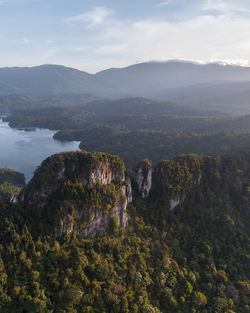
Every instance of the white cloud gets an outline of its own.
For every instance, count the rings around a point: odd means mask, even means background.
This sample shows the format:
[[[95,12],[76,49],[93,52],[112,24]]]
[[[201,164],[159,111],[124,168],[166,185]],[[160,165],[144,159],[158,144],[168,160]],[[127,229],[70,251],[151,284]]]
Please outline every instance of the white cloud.
[[[180,21],[136,18],[128,20],[119,20],[110,14],[114,13],[104,7],[97,7],[80,15],[68,18],[69,22],[85,22],[88,27],[76,24],[70,26],[67,32],[60,34],[52,45],[48,39],[47,43],[45,38],[50,38],[51,34],[41,40],[34,41],[28,46],[29,50],[28,56],[21,54],[28,64],[41,63],[59,63],[79,68],[90,72],[94,72],[113,66],[119,67],[150,60],[182,59],[205,62],[218,60],[232,63],[249,64],[250,56],[250,21],[247,4],[235,5],[236,1],[211,1],[205,0],[198,4],[199,15]],[[22,40],[28,44],[32,40],[25,38]],[[89,27],[98,25],[102,27],[93,27],[90,32]],[[12,56],[6,55],[7,60]],[[245,14],[237,14],[238,11]],[[16,64],[19,59],[15,59]]]
[[[250,13],[250,9],[246,7],[241,3],[233,1],[215,0],[217,1],[211,0],[206,0],[201,6],[201,10],[206,11],[216,11],[222,14],[239,13]]]
[[[86,22],[90,24],[90,26],[94,26],[103,23],[105,19],[113,13],[114,12],[110,10],[105,7],[101,6],[96,6],[98,7],[95,7],[91,10],[85,13],[78,15],[70,17],[66,20],[69,22],[75,22],[82,21]]]
[[[90,63],[86,69],[92,72],[104,67],[109,60],[111,67],[113,62],[112,58],[115,54],[116,58],[116,62],[122,66],[134,63],[137,61],[141,62],[151,60],[185,59],[192,60],[200,60],[204,62],[212,60],[220,60],[228,62],[237,61],[235,62],[247,63],[250,58],[250,19],[242,17],[234,17],[226,15],[219,15],[215,16],[206,14],[181,22],[162,22],[151,20],[143,20],[132,23],[128,22],[122,22],[113,20],[111,24],[104,25],[96,34],[90,46],[89,50],[93,52],[89,59]]]
[[[84,52],[90,49],[89,48],[88,46],[77,46],[75,47],[68,47],[67,50],[75,52]]]
[[[32,40],[31,40],[27,38],[23,38],[22,41],[27,44],[32,43]]]
[[[160,7],[166,6],[172,3],[174,0],[166,0],[168,1],[164,1],[159,3],[154,6],[157,7],[159,8]]]
[[[110,45],[106,45],[98,47],[95,52],[96,53],[103,55],[119,54],[125,52],[127,48],[127,45],[124,43],[119,43],[121,44]]]

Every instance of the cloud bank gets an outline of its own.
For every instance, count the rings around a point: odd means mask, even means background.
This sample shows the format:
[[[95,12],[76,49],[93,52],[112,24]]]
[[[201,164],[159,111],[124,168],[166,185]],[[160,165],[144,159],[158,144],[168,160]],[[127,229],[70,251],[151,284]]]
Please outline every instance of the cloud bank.
[[[98,7],[95,7],[91,10],[82,14],[74,16],[72,16],[68,18],[67,19],[68,22],[77,22],[81,21],[86,22],[90,24],[90,26],[94,26],[103,23],[105,19],[113,13],[113,11],[106,8],[107,7],[100,6],[96,6]]]
[[[170,22],[167,20],[146,19],[134,21],[120,21],[112,17],[108,23],[95,33],[94,39],[88,48],[92,51],[92,56],[88,68],[92,72],[115,62],[123,66],[136,62],[141,62],[151,60],[185,59],[205,62],[218,60],[231,63],[249,64],[250,48],[250,19],[244,16],[235,14],[238,12],[248,12],[248,8],[232,6],[232,3],[221,1],[215,3],[212,1],[206,1],[200,7],[200,14],[183,21]],[[214,15],[211,11],[220,12]]]
[[[35,65],[43,63],[58,63],[82,69],[90,72],[94,72],[111,67],[120,67],[144,61],[177,59],[206,62],[213,61],[220,61],[248,65],[250,57],[250,2],[246,0],[189,0],[169,0],[156,2],[152,1],[151,6],[147,3],[147,10],[141,7],[141,12],[137,1],[130,4],[129,9],[125,15],[124,8],[129,4],[129,0],[121,7],[121,3],[111,7],[107,5],[111,1],[103,1],[103,6],[82,6],[82,10],[71,10],[70,15],[67,11],[62,17],[49,20],[43,18],[39,33],[32,29],[39,23],[30,24],[21,34],[21,25],[8,33],[9,29],[0,18],[1,38],[1,46],[6,47],[1,52],[1,64],[5,66],[20,65]],[[15,39],[11,38],[14,32],[19,32]],[[58,5],[57,1],[50,1],[50,5]],[[51,26],[47,26],[47,22],[52,22]],[[5,5],[0,8],[5,9]],[[81,14],[73,14],[77,12]],[[47,32],[43,29],[47,28]]]

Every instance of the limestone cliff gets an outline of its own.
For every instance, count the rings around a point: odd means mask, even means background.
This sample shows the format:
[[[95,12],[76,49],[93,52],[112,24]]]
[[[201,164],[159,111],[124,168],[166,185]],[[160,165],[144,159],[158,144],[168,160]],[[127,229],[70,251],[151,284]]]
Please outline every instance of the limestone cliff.
[[[140,194],[142,198],[146,198],[148,196],[152,186],[152,163],[150,160],[146,159],[142,161],[137,165],[135,176],[135,180]]]
[[[238,189],[245,189],[244,176],[240,170],[236,172],[225,170],[232,162],[230,158],[202,157],[195,155],[183,155],[170,160],[164,160],[160,162],[152,169],[151,161],[146,159],[140,162],[130,178],[127,172],[124,163],[118,156],[114,156],[104,153],[89,153],[81,151],[56,154],[46,159],[36,171],[33,178],[21,193],[18,200],[27,208],[43,219],[43,223],[49,228],[48,234],[54,233],[59,236],[65,232],[70,234],[75,233],[81,236],[94,236],[108,232],[115,216],[119,226],[125,228],[128,224],[128,213],[127,209],[128,203],[132,202],[132,195],[136,198],[140,197],[145,203],[145,207],[151,206],[160,212],[171,212],[181,205],[188,209],[185,205],[190,197],[199,189],[206,195],[206,187],[210,184],[216,185],[219,177],[227,177],[226,181],[232,181]]]
[[[159,163],[155,168],[153,172],[152,185],[152,190],[151,195],[154,201],[158,201],[160,204],[168,207],[170,211],[172,211],[181,204],[189,193],[192,193],[193,189],[200,184],[202,179],[201,164],[201,160],[202,158],[196,155],[187,155],[183,156],[179,156],[172,160],[164,160]]]
[[[62,153],[54,155],[46,159],[36,171],[32,179],[22,192],[19,199],[23,203],[29,207],[35,207],[41,210],[48,216],[50,216],[50,223],[55,225],[55,232],[58,236],[64,232],[72,233],[75,231],[78,235],[88,236],[94,236],[108,231],[110,217],[116,217],[121,227],[126,227],[128,223],[127,204],[132,201],[132,193],[130,179],[127,177],[123,161],[118,157],[103,153],[89,153],[81,151]]]

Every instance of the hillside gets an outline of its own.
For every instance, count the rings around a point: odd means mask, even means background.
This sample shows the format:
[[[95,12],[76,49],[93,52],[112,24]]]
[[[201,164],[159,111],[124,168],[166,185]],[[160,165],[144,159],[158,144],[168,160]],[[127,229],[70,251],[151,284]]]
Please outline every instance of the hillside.
[[[194,105],[214,107],[240,112],[248,111],[248,106],[250,74],[250,68],[233,65],[223,65],[218,63],[202,64],[181,61],[158,62],[150,62],[137,64],[123,68],[108,69],[95,74],[90,74],[86,72],[58,65],[45,65],[27,68],[0,68],[0,95],[18,95],[31,96],[35,98],[44,96],[43,101],[49,101],[48,96],[54,97],[59,96],[61,102],[65,104],[64,94],[66,99],[71,95],[71,101],[65,102],[79,104],[79,99],[73,96],[75,94],[84,96],[88,99],[103,98],[118,98],[136,96],[141,96],[165,101],[169,100],[187,105]],[[59,101],[58,97],[55,101]]]
[[[40,66],[21,68],[16,67],[12,68],[0,68],[0,95],[15,94],[34,96],[51,95],[57,95],[67,93],[92,93],[98,95],[102,94],[104,91],[108,90],[105,83],[101,82],[92,75],[83,71],[58,65],[44,65]]]
[[[2,198],[8,201],[15,202],[18,195],[25,184],[25,179],[24,174],[15,171],[11,169],[5,168],[1,169],[0,170],[0,198]]]
[[[94,236],[99,233],[105,233],[109,228],[110,218],[116,217],[121,227],[126,227],[128,218],[127,213],[127,206],[131,199],[131,184],[125,172],[125,167],[123,162],[120,158],[102,153],[89,153],[81,151],[58,154],[48,158],[42,163],[40,168],[36,170],[34,176],[21,193],[19,198],[25,207],[35,207],[39,208],[39,214],[44,222],[43,228],[39,231],[47,231],[61,235],[65,231],[71,234],[74,232],[80,235]]]
[[[250,81],[250,68],[230,65],[223,65],[218,63],[202,64],[176,60],[163,62],[154,62],[142,63],[119,69],[110,69],[97,73],[96,76],[110,83],[117,88],[122,88],[123,91],[132,94],[139,94],[144,95],[154,91],[160,91],[164,89],[177,88],[188,86],[195,86],[199,87],[200,84],[219,84],[225,82],[239,82]]]
[[[199,107],[205,107],[208,109],[218,109],[226,111],[241,112],[249,112],[250,83],[248,82],[231,82],[215,84],[217,83],[213,82],[209,84],[200,84],[186,87],[167,89],[161,90],[161,91],[145,93],[144,95],[156,100],[161,101],[167,99],[170,101],[176,102],[182,105],[188,106]]]
[[[71,152],[55,155],[45,160],[37,170],[33,178],[20,195],[18,204],[7,204],[0,200],[0,238],[1,242],[0,259],[0,309],[6,313],[43,312],[87,312],[158,313],[162,312],[213,313],[250,313],[249,293],[250,289],[249,264],[249,222],[250,218],[249,195],[249,154],[218,157],[201,157],[197,155],[183,155],[171,160],[163,160],[153,167],[149,159],[141,161],[132,173],[128,174],[120,158],[102,153]],[[127,218],[124,224],[119,222],[120,214],[115,215],[114,204],[122,200],[129,203],[126,209]],[[95,226],[95,232],[88,233],[83,230]],[[61,220],[61,232],[56,230]],[[95,223],[101,215],[102,223]]]
[[[216,155],[247,150],[250,146],[250,115],[232,115],[216,110],[208,110],[197,107],[188,107],[170,102],[160,102],[140,97],[111,100],[96,100],[77,106],[46,106],[41,108],[33,107],[25,107],[15,108],[10,115],[5,118],[9,125],[16,128],[37,127],[59,130],[53,137],[58,140],[81,141],[80,148],[87,151],[101,151],[121,156],[128,167],[134,167],[142,158],[150,158],[155,165],[163,158],[170,158],[183,153],[197,153],[203,155]]]

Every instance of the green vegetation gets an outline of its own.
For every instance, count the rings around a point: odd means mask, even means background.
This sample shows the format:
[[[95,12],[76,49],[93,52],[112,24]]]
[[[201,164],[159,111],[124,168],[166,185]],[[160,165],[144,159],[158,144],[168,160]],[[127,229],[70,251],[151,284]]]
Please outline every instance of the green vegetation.
[[[231,153],[248,150],[250,146],[250,132],[223,132],[212,134],[187,134],[182,132],[172,133],[168,133],[163,131],[143,130],[123,132],[107,131],[96,129],[82,132],[82,136],[76,137],[75,139],[81,139],[80,149],[81,148],[88,151],[94,151],[98,150],[119,155],[123,158],[127,166],[133,168],[142,159],[146,157],[152,160],[154,165],[162,159],[165,158],[172,158],[179,154],[192,153],[196,153],[202,155],[221,155],[227,153]],[[54,137],[58,138],[59,134]],[[68,138],[66,134],[64,138]]]
[[[13,196],[15,196],[15,197],[20,193],[21,189],[25,184],[25,179],[24,175],[11,169],[5,168],[4,169],[0,169],[0,198],[9,199]]]
[[[12,114],[6,118],[12,127],[41,127],[59,130],[53,138],[60,140],[81,141],[80,148],[87,151],[101,151],[121,156],[128,167],[133,168],[142,159],[146,158],[151,159],[154,165],[164,158],[172,158],[179,154],[194,153],[205,155],[216,155],[248,150],[250,146],[250,115],[238,116],[231,115],[227,112],[211,111],[194,108],[190,106],[186,107],[167,102],[158,102],[142,98],[128,98],[130,99],[96,101],[83,104],[76,102],[65,107],[63,100],[53,103],[54,107],[49,107],[49,103],[39,103],[31,105],[17,104],[18,108],[12,109]]]
[[[0,184],[7,182],[14,185],[21,187],[24,186],[25,182],[25,178],[24,175],[11,169],[5,168],[1,169],[0,170]]]
[[[108,234],[92,238],[81,238],[75,232],[70,236],[67,232],[56,238],[51,234],[37,231],[38,224],[45,222],[37,214],[30,215],[35,208],[31,205],[24,208],[22,203],[14,204],[0,203],[0,311],[8,313],[40,312],[73,313],[80,312],[107,313],[119,312],[156,313],[245,313],[250,312],[250,283],[249,268],[250,264],[249,235],[250,205],[249,200],[250,164],[250,153],[243,155],[231,155],[220,157],[200,157],[196,155],[185,155],[158,163],[153,175],[153,186],[148,198],[142,199],[134,194],[134,201],[129,207],[129,226],[123,229],[119,227],[116,218],[110,218]],[[55,201],[70,201],[73,210],[87,190],[80,181],[73,182],[75,176],[71,176],[71,182],[66,182],[60,193],[52,195]],[[58,172],[58,162],[69,162],[67,168],[72,168],[76,158],[87,160],[92,155],[72,153],[59,155],[44,161],[41,167],[48,167],[47,179]],[[108,188],[113,189],[118,182],[105,186],[88,186],[90,198],[85,198],[98,203],[103,210],[106,204],[100,201],[106,194],[110,200]],[[180,205],[173,211],[169,211],[169,200],[177,195],[183,195]],[[94,159],[110,160],[110,156],[103,154],[93,154]],[[33,180],[33,194],[40,189],[39,181]],[[53,223],[53,218],[48,214],[46,223]],[[94,204],[82,201],[83,207]],[[81,169],[77,168],[75,172],[81,174]]]
[[[142,199],[134,187],[133,202],[128,206],[129,224],[128,228],[120,228],[116,217],[110,216],[106,233],[94,238],[82,238],[79,234],[93,220],[89,210],[110,215],[113,206],[122,201],[124,182],[116,178],[128,175],[121,158],[101,153],[78,152],[59,154],[45,160],[38,169],[28,188],[21,193],[25,201],[10,205],[3,198],[0,203],[0,311],[8,313],[40,312],[73,313],[83,312],[104,313],[154,313],[250,313],[250,248],[249,244],[250,220],[250,153],[235,154],[214,157],[205,155],[217,155],[248,150],[250,146],[250,129],[249,116],[238,117],[216,112],[186,108],[169,103],[158,103],[143,99],[125,99],[117,101],[98,101],[87,104],[65,108],[56,103],[54,108],[48,107],[48,103],[38,106],[24,99],[11,108],[12,115],[6,118],[13,127],[46,127],[61,130],[54,137],[58,139],[81,141],[81,149],[89,151],[104,151],[122,156],[128,167],[133,168],[142,158],[145,172],[151,165],[151,159],[154,166],[152,188],[147,198]],[[89,181],[86,177],[100,170],[107,174],[108,167],[119,174],[107,185]],[[77,227],[70,233],[65,232],[61,235],[56,231],[65,217],[75,222],[77,216]],[[12,188],[4,178],[0,189]],[[204,156],[190,155],[175,156],[184,153],[197,153]],[[136,184],[132,178],[132,187]],[[9,107],[7,102],[3,106]]]
[[[60,233],[62,225],[74,224],[74,230],[81,232],[89,226],[94,218],[94,213],[98,215],[111,215],[112,210],[115,206],[119,206],[124,200],[124,195],[122,192],[122,186],[125,185],[125,166],[120,157],[102,153],[89,153],[82,151],[74,151],[56,154],[43,161],[41,165],[36,171],[33,178],[22,192],[20,196],[23,200],[24,204],[29,212],[28,217],[36,233],[50,234],[56,231]],[[39,219],[39,225],[33,221]]]

